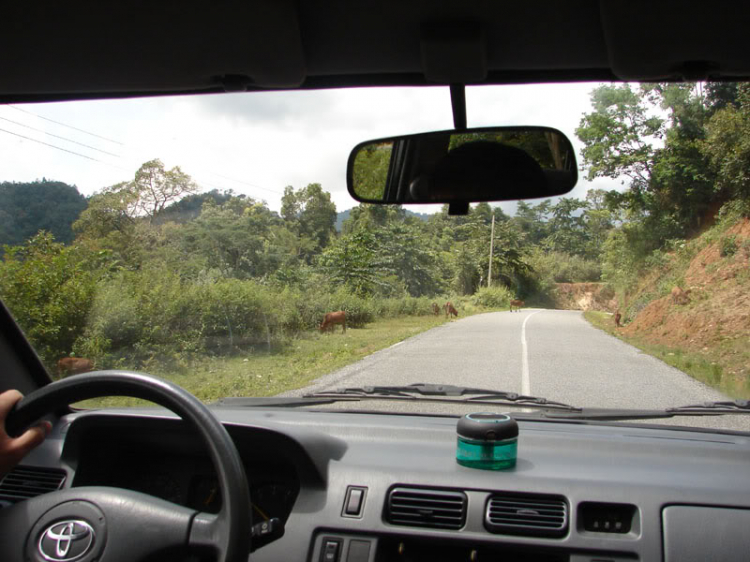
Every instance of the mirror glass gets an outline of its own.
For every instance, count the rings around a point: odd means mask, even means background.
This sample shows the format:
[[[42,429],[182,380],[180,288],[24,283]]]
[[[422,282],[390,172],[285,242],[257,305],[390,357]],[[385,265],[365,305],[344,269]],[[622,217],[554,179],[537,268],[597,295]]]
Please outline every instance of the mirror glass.
[[[374,140],[359,144],[350,155],[347,174],[349,192],[359,201],[375,203],[438,203],[511,200],[553,196],[568,193],[577,183],[577,168],[573,146],[565,135],[555,129],[539,127],[498,127],[455,131],[445,131]]]

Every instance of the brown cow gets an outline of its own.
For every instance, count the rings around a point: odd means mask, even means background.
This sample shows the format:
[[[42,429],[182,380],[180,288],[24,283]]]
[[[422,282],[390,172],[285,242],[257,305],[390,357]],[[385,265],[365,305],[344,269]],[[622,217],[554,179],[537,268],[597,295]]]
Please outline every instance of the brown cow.
[[[690,297],[691,289],[683,290],[679,286],[675,286],[671,291],[671,299],[674,304],[681,304],[683,305],[689,303]]]
[[[336,324],[341,324],[343,329],[342,333],[346,332],[346,311],[338,311],[336,312],[326,313],[323,321],[320,325],[319,330],[322,332],[330,328],[332,333]]]
[[[621,313],[618,311],[617,310],[614,316],[614,320],[616,325],[616,327],[621,327]]]
[[[440,308],[438,304],[436,303],[432,303],[431,307],[432,307],[433,314],[436,316],[438,316],[440,312]]]
[[[524,301],[515,299],[511,300],[510,299],[510,304],[509,309],[512,313],[514,305],[516,307],[517,311],[520,311],[520,308],[524,306]]]
[[[65,357],[60,359],[57,363],[58,374],[62,377],[74,374],[78,374],[88,372],[94,370],[94,364],[92,360],[86,358],[72,357]]]
[[[445,304],[443,308],[445,309],[446,317],[458,316],[458,313],[456,309],[450,301]]]

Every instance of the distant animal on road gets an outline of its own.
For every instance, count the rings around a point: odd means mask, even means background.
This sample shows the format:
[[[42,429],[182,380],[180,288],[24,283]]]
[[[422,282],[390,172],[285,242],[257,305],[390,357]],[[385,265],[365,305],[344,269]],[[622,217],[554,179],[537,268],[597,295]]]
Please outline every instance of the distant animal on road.
[[[343,329],[342,333],[346,332],[346,311],[335,311],[337,312],[326,313],[322,323],[320,324],[319,329],[322,333],[330,327],[332,333],[336,324],[341,324]]]
[[[675,286],[671,291],[671,296],[673,304],[681,304],[683,305],[689,303],[690,297],[691,289],[683,290],[679,286]]]
[[[433,314],[436,316],[438,316],[440,312],[440,308],[438,304],[433,302],[431,306],[432,308]]]
[[[614,316],[614,320],[616,325],[616,327],[621,327],[621,313],[618,311],[617,310]]]
[[[443,307],[445,311],[446,317],[458,316],[458,313],[456,309],[453,304],[449,301]]]
[[[510,304],[509,308],[511,313],[513,311],[513,307],[516,307],[517,311],[520,311],[520,308],[524,306],[524,301],[520,300],[512,299],[514,300],[510,300]]]
[[[94,370],[94,364],[92,360],[86,358],[72,357],[63,357],[57,363],[58,375],[63,376],[88,372]]]

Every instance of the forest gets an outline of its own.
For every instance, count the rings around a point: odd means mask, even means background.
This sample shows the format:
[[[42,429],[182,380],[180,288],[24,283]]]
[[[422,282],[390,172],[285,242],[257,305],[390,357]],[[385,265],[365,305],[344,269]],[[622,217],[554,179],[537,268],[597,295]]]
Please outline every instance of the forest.
[[[144,163],[129,181],[106,187],[87,198],[65,183],[43,179],[30,183],[0,182],[0,296],[24,329],[44,362],[52,369],[58,359],[71,354],[96,360],[97,368],[144,368],[155,362],[203,356],[232,354],[244,349],[283,347],[318,326],[325,311],[346,310],[351,328],[385,317],[431,314],[431,303],[450,299],[460,307],[506,308],[510,298],[520,298],[540,306],[549,306],[556,282],[604,282],[623,305],[641,277],[665,254],[720,220],[733,220],[750,214],[750,86],[731,83],[693,84],[601,85],[591,92],[591,110],[582,117],[575,134],[584,146],[578,162],[588,180],[601,177],[622,179],[620,190],[589,190],[585,197],[520,202],[513,217],[486,203],[474,204],[467,216],[449,216],[445,207],[425,219],[396,206],[359,205],[350,210],[339,231],[335,228],[338,214],[329,194],[320,183],[285,188],[279,213],[265,203],[231,191],[204,191],[178,166],[168,169],[157,159]],[[493,217],[495,221],[492,257],[489,253]]]

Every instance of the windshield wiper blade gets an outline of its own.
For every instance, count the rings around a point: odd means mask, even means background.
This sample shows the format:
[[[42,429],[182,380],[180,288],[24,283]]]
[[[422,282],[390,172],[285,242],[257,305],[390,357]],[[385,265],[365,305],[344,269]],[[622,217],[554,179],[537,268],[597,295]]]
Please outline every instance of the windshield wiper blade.
[[[318,399],[323,398],[362,399],[417,400],[457,403],[467,403],[490,404],[500,403],[516,407],[535,406],[550,409],[572,411],[581,411],[574,406],[540,397],[531,396],[510,392],[458,386],[416,383],[408,386],[368,386],[340,388],[308,394],[304,398]]]
[[[721,401],[705,402],[700,404],[688,405],[666,409],[667,412],[675,413],[677,415],[708,415],[731,414],[746,414],[750,413],[750,401],[739,399],[732,401]]]
[[[662,419],[683,416],[716,416],[728,414],[750,414],[750,400],[737,400],[733,401],[719,401],[661,409],[618,409],[596,408],[583,408],[576,412],[545,412],[543,417],[559,419],[594,420],[604,421]]]

